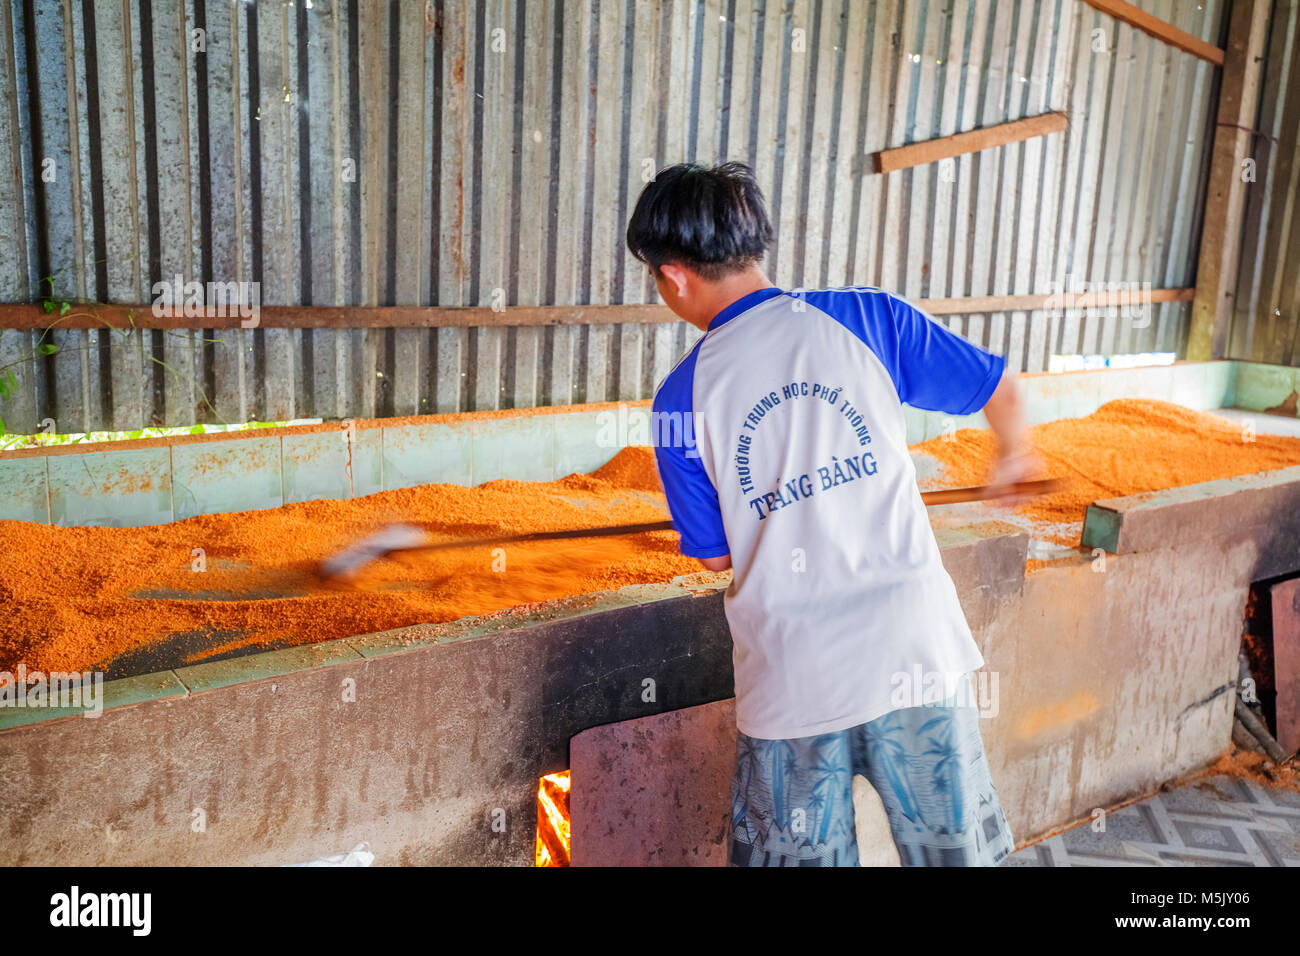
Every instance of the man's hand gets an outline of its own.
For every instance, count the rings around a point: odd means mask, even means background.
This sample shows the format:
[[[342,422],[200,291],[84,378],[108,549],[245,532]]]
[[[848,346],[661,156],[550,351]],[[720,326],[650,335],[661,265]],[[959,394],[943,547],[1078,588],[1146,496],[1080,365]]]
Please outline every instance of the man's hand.
[[[1041,458],[1033,448],[1026,443],[1022,446],[1003,449],[994,463],[990,484],[997,486],[1009,486],[1016,483],[1043,477],[1044,466]],[[1033,497],[1028,495],[1016,495],[998,499],[996,503],[1012,506],[1026,502]]]
[[[1043,462],[1030,443],[1022,399],[1013,377],[1007,374],[1001,381],[985,406],[984,413],[998,440],[999,452],[989,483],[999,486],[1009,485],[1021,481],[1042,477]],[[1020,495],[999,500],[1001,504],[1014,505],[1029,500],[1029,496]]]

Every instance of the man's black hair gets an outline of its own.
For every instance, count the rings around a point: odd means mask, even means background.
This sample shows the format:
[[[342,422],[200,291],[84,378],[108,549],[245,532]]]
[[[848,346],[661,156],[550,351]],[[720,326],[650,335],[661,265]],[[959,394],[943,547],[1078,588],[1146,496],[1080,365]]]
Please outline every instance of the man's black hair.
[[[657,272],[664,263],[676,263],[690,268],[706,279],[715,280],[759,262],[774,237],[762,194],[750,167],[740,162],[728,162],[710,168],[694,164],[678,164],[662,169],[642,191],[628,224],[626,240],[632,254]]]

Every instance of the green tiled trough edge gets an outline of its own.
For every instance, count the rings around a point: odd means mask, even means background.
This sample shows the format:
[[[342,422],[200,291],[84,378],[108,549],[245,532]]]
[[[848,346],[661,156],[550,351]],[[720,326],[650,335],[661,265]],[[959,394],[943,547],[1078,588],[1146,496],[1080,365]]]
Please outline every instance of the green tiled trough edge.
[[[64,524],[133,524],[166,520],[166,516],[227,510],[231,501],[248,500],[239,464],[250,441],[275,444],[266,465],[279,470],[279,487],[249,506],[267,508],[298,500],[339,499],[426,483],[478,484],[500,478],[554,479],[600,467],[632,438],[638,438],[635,416],[649,414],[642,406],[455,423],[421,423],[363,429],[364,439],[355,447],[354,476],[350,485],[344,466],[347,457],[328,446],[329,432],[278,437],[254,431],[220,442],[176,446],[186,461],[200,453],[205,460],[230,469],[226,480],[206,482],[212,501],[176,502],[175,454],[168,455],[168,481],[154,493],[171,496],[150,514],[104,515],[106,496],[78,497],[77,488],[53,488],[51,467],[42,472],[33,462],[59,463],[59,472],[79,473],[77,466],[105,452],[0,459],[0,488],[22,488],[24,493],[0,496],[0,519],[51,521]],[[1235,361],[1221,361],[1020,376],[1030,423],[1087,415],[1109,400],[1127,397],[1164,399],[1202,410],[1236,405],[1259,410],[1281,403],[1300,382],[1300,369]],[[959,416],[904,407],[908,441],[917,443],[965,427],[987,427],[983,414]],[[60,508],[43,508],[57,490]],[[346,448],[343,427],[339,427],[340,450]],[[369,433],[379,431],[378,449]]]
[[[628,406],[585,412],[566,412],[467,422],[405,424],[359,430],[276,436],[255,430],[225,440],[137,450],[128,447],[82,453],[0,457],[0,487],[15,493],[0,495],[0,520],[19,520],[66,525],[137,525],[165,523],[192,515],[276,507],[301,500],[349,498],[422,484],[446,483],[476,485],[498,479],[551,480],[601,467],[633,438],[649,435],[649,408]],[[142,493],[130,495],[90,493],[105,483],[103,462],[145,453],[158,461],[161,472],[149,489],[149,508],[142,505]],[[198,461],[203,469],[202,487],[192,490],[187,475]],[[258,465],[259,493],[250,496],[248,481],[250,463]],[[348,481],[348,434],[353,434],[353,478]],[[131,478],[132,469],[118,466],[110,477],[120,481]]]
[[[54,707],[22,708],[6,706],[0,708],[0,731],[55,719],[80,716],[84,719],[97,719],[107,709],[154,700],[183,696],[190,692],[173,671],[164,671],[104,682],[102,690],[102,709],[100,715],[93,716],[84,709]]]

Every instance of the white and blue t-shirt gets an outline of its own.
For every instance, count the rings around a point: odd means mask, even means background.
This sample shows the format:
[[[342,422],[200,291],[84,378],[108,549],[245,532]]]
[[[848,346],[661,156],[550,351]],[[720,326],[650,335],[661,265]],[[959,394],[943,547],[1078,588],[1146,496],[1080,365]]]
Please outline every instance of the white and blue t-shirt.
[[[653,402],[657,464],[683,554],[702,558],[730,554],[735,577],[724,598],[733,641],[738,730],[752,738],[787,739],[842,730],[893,711],[899,675],[958,675],[983,665],[933,535],[906,443],[902,404],[964,416],[982,409],[1000,380],[1006,361],[949,331],[904,301],[874,287],[791,293],[769,287],[744,296],[714,317],[704,335],[661,383]]]

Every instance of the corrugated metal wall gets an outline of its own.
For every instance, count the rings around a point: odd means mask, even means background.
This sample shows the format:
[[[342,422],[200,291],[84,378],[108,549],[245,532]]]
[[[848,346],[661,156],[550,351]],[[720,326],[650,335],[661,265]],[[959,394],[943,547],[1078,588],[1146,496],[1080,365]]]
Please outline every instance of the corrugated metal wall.
[[[0,124],[0,300],[29,301],[53,289],[58,296],[144,303],[158,278],[260,280],[263,304],[610,304],[653,302],[654,285],[622,245],[624,223],[645,176],[669,161],[743,159],[755,164],[779,231],[768,266],[784,287],[875,283],[913,298],[1054,292],[1066,278],[1172,286],[1191,284],[1216,85],[1214,68],[1072,0],[918,2],[838,0],[428,0],[260,0],[1,0],[0,89],[7,109]],[[53,416],[60,431],[157,423],[397,414],[647,396],[696,334],[679,323],[544,328],[55,332],[59,354],[17,363],[21,390],[0,409],[13,432]],[[1110,317],[1084,319],[1019,313],[948,318],[948,324],[1028,370],[1044,368],[1049,353],[1181,349],[1189,306],[1157,305],[1148,329]],[[884,176],[871,173],[871,152],[1053,110],[1069,111],[1069,132]],[[1217,44],[1224,1],[1146,0],[1143,8]],[[1,331],[0,366],[33,354],[36,333]]]
[[[1300,185],[1300,60],[1300,1],[1274,0],[1260,105],[1252,151],[1254,181],[1248,189],[1229,349],[1230,357],[1280,364],[1300,365]]]

